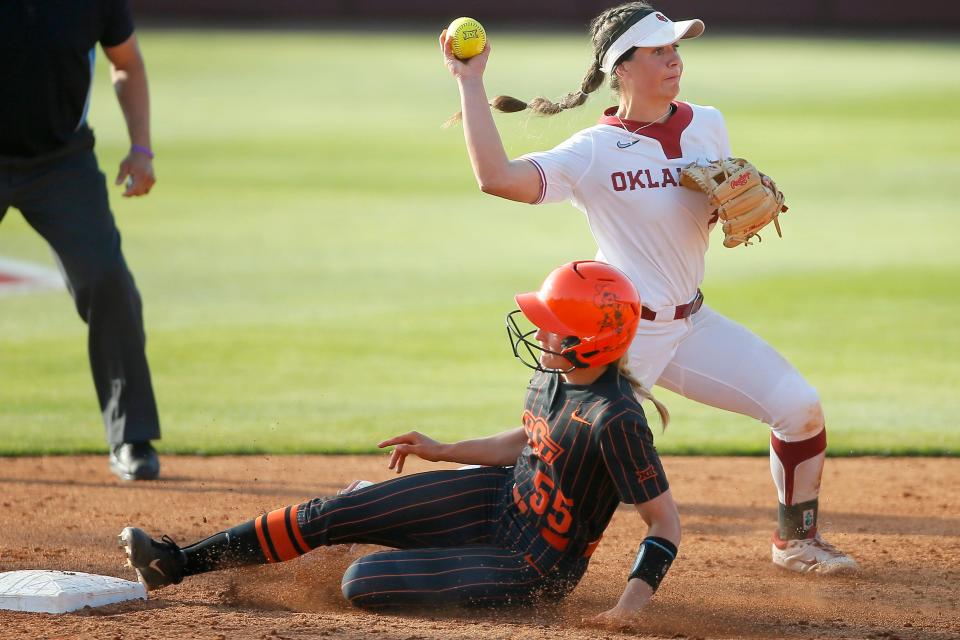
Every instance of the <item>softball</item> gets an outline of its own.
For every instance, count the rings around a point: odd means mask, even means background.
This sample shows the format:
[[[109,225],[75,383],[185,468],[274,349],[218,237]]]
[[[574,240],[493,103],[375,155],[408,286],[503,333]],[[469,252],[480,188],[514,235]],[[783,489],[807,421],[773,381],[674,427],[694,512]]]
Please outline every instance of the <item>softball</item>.
[[[447,33],[451,40],[451,47],[454,54],[458,59],[464,60],[475,56],[482,52],[486,43],[486,35],[483,26],[474,19],[467,17],[460,17],[453,21],[447,29]]]

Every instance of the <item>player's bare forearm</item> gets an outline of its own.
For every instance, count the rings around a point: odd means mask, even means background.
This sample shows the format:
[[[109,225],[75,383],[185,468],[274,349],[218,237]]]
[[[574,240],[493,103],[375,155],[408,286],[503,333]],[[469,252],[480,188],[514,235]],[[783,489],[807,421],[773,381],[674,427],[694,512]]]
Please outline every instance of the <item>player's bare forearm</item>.
[[[628,578],[627,584],[618,602],[613,608],[585,621],[587,624],[604,627],[614,627],[629,626],[637,620],[637,615],[653,596],[655,589],[650,583],[640,577]],[[680,522],[676,505],[669,490],[652,500],[634,505],[648,527],[647,538],[661,538],[673,544],[675,549],[680,544]],[[657,579],[657,583],[669,567],[669,562]],[[651,559],[645,555],[647,562]]]
[[[461,441],[448,445],[445,454],[444,461],[462,464],[495,465],[510,465],[514,463],[522,450],[527,440],[524,430],[518,427],[489,437]]]
[[[476,179],[482,191],[508,199],[523,202],[534,202],[539,196],[541,184],[539,174],[534,166],[523,160],[509,161],[492,115],[481,77],[465,77],[458,79],[461,96],[461,104],[465,141]]]
[[[596,616],[583,620],[587,625],[608,628],[630,627],[639,620],[639,613],[652,597],[655,591],[651,584],[643,579],[636,577],[628,579],[626,586],[616,605],[610,609]],[[655,499],[634,506],[648,526],[646,536],[652,538],[661,538],[673,544],[675,548],[679,546],[681,536],[679,515],[669,489]]]
[[[407,455],[414,455],[428,461],[442,461],[463,464],[496,465],[506,465],[515,462],[526,441],[526,436],[522,428],[517,428],[486,438],[476,439],[447,444],[436,441],[418,432],[414,431],[392,437],[378,444],[378,448],[393,446],[388,467],[401,474]]]
[[[669,489],[652,500],[634,506],[648,527],[647,536],[659,537],[668,540],[678,548],[681,540],[681,527],[678,510]]]

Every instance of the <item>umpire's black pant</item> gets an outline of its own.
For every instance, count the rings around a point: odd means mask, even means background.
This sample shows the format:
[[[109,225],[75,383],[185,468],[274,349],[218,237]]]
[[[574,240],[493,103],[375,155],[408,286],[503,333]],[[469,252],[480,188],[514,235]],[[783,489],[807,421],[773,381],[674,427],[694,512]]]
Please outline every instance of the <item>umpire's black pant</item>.
[[[146,354],[141,299],[121,251],[121,239],[109,206],[105,175],[100,170],[94,152],[88,149],[51,161],[0,167],[0,221],[10,206],[19,209],[27,221],[50,245],[59,263],[80,316],[88,325],[88,350],[94,382],[105,424],[108,443],[139,442],[160,438],[159,422]]]

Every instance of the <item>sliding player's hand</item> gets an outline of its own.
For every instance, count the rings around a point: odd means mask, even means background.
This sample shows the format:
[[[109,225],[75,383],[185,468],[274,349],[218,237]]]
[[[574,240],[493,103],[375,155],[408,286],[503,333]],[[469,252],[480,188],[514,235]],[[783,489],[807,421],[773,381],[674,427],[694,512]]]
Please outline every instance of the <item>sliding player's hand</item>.
[[[640,612],[635,609],[627,609],[623,608],[618,605],[611,609],[595,616],[582,619],[582,626],[613,631],[625,632],[639,629],[641,620]]]
[[[388,469],[395,469],[398,474],[402,472],[403,466],[407,455],[412,454],[428,461],[440,461],[445,445],[430,438],[416,431],[412,431],[386,440],[378,444],[378,448],[383,448],[394,445],[395,447],[391,454]]]

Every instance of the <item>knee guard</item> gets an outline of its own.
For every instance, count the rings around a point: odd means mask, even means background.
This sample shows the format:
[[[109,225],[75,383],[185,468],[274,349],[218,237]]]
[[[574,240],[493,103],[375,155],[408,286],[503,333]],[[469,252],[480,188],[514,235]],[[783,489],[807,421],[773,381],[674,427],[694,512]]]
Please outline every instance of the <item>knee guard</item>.
[[[805,441],[816,436],[824,429],[824,416],[818,392],[798,373],[794,373],[783,380],[764,402],[771,414],[771,429],[778,439],[785,442]]]

